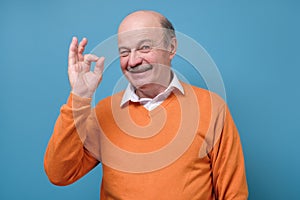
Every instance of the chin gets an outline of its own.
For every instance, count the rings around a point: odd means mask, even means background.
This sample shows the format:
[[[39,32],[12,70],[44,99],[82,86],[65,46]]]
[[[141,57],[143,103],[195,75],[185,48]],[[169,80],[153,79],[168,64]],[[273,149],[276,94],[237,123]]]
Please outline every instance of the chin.
[[[146,86],[150,84],[147,83],[133,82],[130,83],[137,89],[141,89],[145,87],[148,87]]]
[[[135,77],[136,78],[131,77],[127,77],[128,81],[136,88],[140,88],[148,85],[154,82],[146,76],[147,77],[137,77],[139,78]]]
[[[136,88],[141,88],[141,89],[149,86],[150,84],[151,86],[151,82],[144,80],[137,80],[139,81],[136,80],[134,81],[130,81],[131,84]]]

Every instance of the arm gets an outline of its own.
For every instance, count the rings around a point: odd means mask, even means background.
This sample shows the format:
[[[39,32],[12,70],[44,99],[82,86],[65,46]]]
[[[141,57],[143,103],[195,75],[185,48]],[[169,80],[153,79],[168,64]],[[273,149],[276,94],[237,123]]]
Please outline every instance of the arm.
[[[62,106],[60,114],[56,122],[53,134],[50,140],[45,154],[44,163],[44,167],[47,175],[51,182],[57,185],[65,185],[73,183],[87,173],[99,163],[84,146],[84,145],[87,140],[89,132],[93,130],[97,123],[92,111],[90,104],[92,96],[101,81],[104,64],[104,57],[98,58],[97,56],[90,54],[83,55],[83,52],[87,44],[87,40],[85,37],[78,45],[78,41],[76,37],[73,37],[69,50],[68,67],[68,72],[72,93],[70,96],[66,105]],[[96,62],[94,71],[90,71],[91,63]]]
[[[62,105],[61,112],[56,122],[52,136],[48,144],[44,159],[44,167],[47,175],[49,179],[53,184],[58,185],[66,185],[70,184],[74,182],[83,176],[96,166],[99,162],[85,149],[82,141],[79,136],[73,116],[74,108],[72,108],[72,101],[82,101],[82,107],[80,108],[85,115],[89,113],[89,99],[83,99],[75,95],[71,94],[66,105]]]
[[[244,200],[248,198],[248,190],[247,186],[245,169],[244,160],[241,143],[238,132],[235,125],[233,120],[227,107],[226,106],[220,114],[225,117],[219,117],[224,120],[224,124],[217,142],[214,146],[211,154],[213,173],[213,179],[214,191],[218,199],[223,200],[223,199],[230,200]]]

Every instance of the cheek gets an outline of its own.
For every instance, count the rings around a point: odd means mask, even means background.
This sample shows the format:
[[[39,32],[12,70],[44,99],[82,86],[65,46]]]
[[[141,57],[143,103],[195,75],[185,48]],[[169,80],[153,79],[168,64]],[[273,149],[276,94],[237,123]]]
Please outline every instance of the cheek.
[[[150,53],[143,55],[143,63],[152,64],[157,64],[159,61],[158,56],[154,53]]]
[[[168,54],[164,51],[155,51],[157,52],[153,52],[153,54],[149,55],[148,60],[149,62],[159,64],[165,65],[169,62],[167,62],[168,58]]]
[[[127,62],[128,64],[127,60],[129,60],[125,57],[120,57],[120,65],[123,72],[127,67]]]

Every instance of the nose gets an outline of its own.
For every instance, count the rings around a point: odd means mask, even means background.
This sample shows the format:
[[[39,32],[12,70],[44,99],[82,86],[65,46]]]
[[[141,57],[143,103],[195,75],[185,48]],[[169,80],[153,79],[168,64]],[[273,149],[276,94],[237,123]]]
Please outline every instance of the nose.
[[[132,50],[130,53],[129,57],[128,64],[130,67],[134,67],[141,64],[142,62],[142,58],[136,50]]]

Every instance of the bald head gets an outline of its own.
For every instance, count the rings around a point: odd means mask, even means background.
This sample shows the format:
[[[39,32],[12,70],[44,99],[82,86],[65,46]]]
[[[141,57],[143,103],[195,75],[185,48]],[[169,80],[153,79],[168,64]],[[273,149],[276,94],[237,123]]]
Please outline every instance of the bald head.
[[[132,13],[126,16],[120,24],[118,31],[118,34],[127,32],[141,29],[146,28],[156,28],[163,29],[165,37],[164,38],[166,46],[170,41],[171,39],[176,37],[174,28],[172,24],[166,17],[159,13],[154,11],[146,10],[141,10]]]
[[[163,16],[159,13],[152,11],[137,11],[130,14],[124,18],[119,27],[119,33],[123,32],[130,31],[138,29],[147,28],[155,28],[153,27],[161,28],[161,21],[163,20],[164,16]]]

